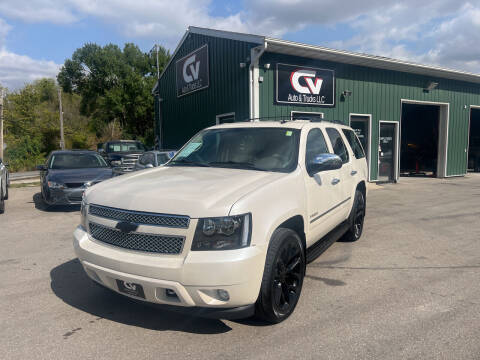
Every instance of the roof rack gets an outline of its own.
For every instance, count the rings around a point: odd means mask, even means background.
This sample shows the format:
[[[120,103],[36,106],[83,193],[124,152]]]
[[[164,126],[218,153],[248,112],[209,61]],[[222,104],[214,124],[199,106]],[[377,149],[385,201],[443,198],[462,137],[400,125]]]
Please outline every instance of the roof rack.
[[[291,121],[302,120],[300,121],[321,122],[327,122],[345,125],[344,121],[338,120],[333,120],[316,117],[305,115],[306,116],[299,117],[293,120],[291,116],[270,116],[266,117],[248,118],[243,121],[246,122],[251,122],[253,121],[269,119],[274,120],[279,120],[281,124]]]

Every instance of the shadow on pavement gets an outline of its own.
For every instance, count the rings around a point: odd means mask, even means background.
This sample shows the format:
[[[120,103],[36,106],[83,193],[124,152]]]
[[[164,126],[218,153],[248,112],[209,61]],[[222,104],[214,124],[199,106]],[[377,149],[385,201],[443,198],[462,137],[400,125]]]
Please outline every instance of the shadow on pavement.
[[[95,284],[87,276],[78,260],[74,259],[53,268],[50,273],[51,279],[51,288],[55,294],[66,303],[78,309],[96,316],[97,320],[106,319],[127,325],[141,327],[146,329],[162,331],[167,330],[201,334],[215,334],[228,332],[232,329],[220,320],[200,318],[157,309],[145,304],[135,301]]]
[[[33,202],[35,206],[36,209],[39,210],[47,212],[72,212],[79,211],[80,209],[80,205],[49,205],[44,202],[42,196],[40,192],[33,194]]]

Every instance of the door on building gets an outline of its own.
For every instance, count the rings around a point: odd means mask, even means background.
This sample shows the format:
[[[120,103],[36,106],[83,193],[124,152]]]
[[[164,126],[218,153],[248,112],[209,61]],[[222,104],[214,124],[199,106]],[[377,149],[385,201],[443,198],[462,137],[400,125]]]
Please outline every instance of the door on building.
[[[398,145],[398,122],[394,122],[380,121],[379,136],[379,145],[378,152],[379,150],[378,173],[378,181],[383,182],[395,182],[397,178],[397,174],[396,167],[397,169]]]
[[[365,153],[369,170],[370,175],[370,137],[371,119],[371,115],[355,114],[350,114],[350,125],[355,132],[362,146]]]
[[[228,113],[217,115],[216,118],[216,123],[217,125],[227,123],[234,123],[235,121],[235,113],[233,112],[229,113]]]
[[[471,107],[470,116],[469,143],[468,152],[468,171],[480,172],[480,107],[473,106]]]

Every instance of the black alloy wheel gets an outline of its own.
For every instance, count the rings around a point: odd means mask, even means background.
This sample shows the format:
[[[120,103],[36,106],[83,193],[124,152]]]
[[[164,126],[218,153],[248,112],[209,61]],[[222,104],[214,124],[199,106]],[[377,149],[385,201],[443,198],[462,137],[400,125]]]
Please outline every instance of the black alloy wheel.
[[[350,226],[348,230],[345,234],[341,239],[341,241],[349,242],[353,242],[359,240],[363,232],[364,221],[365,215],[365,211],[366,207],[364,194],[361,191],[357,190],[355,194],[355,198],[353,206],[350,215]]]
[[[272,283],[273,298],[272,296],[274,311],[281,316],[288,314],[293,306],[295,306],[300,294],[299,288],[301,284],[303,274],[302,263],[302,250],[294,240],[295,239],[288,239],[280,249],[280,253],[276,260],[274,274],[274,279]]]
[[[256,306],[257,310],[256,315],[271,323],[278,323],[284,320],[294,311],[301,293],[305,271],[305,255],[301,239],[296,232],[290,229],[280,228],[273,233],[268,250],[260,294]]]

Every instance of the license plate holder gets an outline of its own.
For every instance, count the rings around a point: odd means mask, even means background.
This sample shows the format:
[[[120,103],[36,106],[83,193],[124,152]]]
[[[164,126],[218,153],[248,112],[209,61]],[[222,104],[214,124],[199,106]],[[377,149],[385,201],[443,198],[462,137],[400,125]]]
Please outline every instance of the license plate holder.
[[[119,291],[125,294],[145,299],[145,296],[144,291],[142,285],[117,279],[116,280],[117,286]]]

